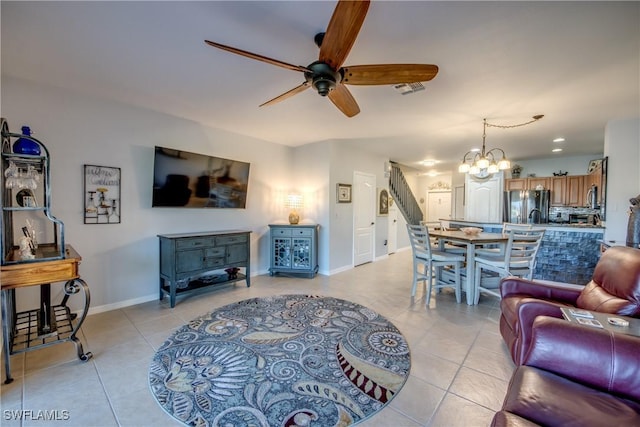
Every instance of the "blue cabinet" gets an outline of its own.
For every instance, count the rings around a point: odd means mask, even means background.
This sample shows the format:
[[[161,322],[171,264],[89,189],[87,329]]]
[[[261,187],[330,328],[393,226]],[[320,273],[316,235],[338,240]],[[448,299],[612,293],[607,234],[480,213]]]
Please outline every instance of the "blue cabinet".
[[[318,250],[318,235],[319,225],[312,224],[308,225],[285,225],[275,224],[270,226],[270,244],[271,252],[270,275],[278,273],[299,274],[306,274],[309,278],[314,277],[318,270],[317,254]]]
[[[250,231],[219,231],[217,232],[170,234],[159,235],[160,251],[159,295],[161,301],[166,293],[170,298],[170,307],[175,307],[176,294],[207,286],[225,284],[245,280],[250,287]],[[244,267],[244,274],[238,270]]]

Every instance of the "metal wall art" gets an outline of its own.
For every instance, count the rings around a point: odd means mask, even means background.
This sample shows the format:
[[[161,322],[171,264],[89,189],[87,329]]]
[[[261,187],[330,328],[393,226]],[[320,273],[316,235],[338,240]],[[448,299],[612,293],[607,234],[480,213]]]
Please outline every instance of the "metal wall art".
[[[111,167],[91,165],[84,165],[84,224],[116,224],[121,222],[121,205],[120,201],[121,197],[121,169],[116,167]]]

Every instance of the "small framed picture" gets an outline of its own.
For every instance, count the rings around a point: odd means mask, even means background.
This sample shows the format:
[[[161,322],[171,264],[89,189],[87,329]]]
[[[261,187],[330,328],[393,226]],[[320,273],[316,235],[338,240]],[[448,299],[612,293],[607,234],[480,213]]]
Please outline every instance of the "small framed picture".
[[[352,187],[351,184],[344,184],[338,183],[337,186],[337,202],[340,203],[351,203],[352,196],[351,195],[351,191]]]
[[[389,212],[389,195],[387,190],[381,187],[378,191],[378,216],[387,216]]]

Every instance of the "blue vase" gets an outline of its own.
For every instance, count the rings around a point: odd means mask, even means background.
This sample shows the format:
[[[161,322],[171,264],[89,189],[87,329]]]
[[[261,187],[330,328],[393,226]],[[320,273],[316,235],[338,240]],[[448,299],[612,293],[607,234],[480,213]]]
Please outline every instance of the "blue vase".
[[[17,154],[40,155],[41,151],[40,147],[38,143],[28,138],[21,138],[23,137],[17,139],[13,146],[13,152]],[[27,137],[31,135],[31,131],[29,126],[22,126],[22,135],[27,136]]]

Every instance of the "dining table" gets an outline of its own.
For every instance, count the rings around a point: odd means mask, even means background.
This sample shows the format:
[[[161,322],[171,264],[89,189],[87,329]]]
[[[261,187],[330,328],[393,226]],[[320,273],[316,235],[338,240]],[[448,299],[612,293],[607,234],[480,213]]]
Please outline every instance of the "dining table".
[[[447,242],[454,244],[466,246],[466,273],[464,278],[465,284],[466,301],[468,305],[474,305],[475,301],[473,288],[475,281],[475,257],[476,247],[491,244],[504,244],[509,240],[508,234],[488,232],[481,232],[474,234],[470,234],[466,233],[461,230],[429,230],[429,236],[437,238],[440,251],[446,251],[445,244]]]

